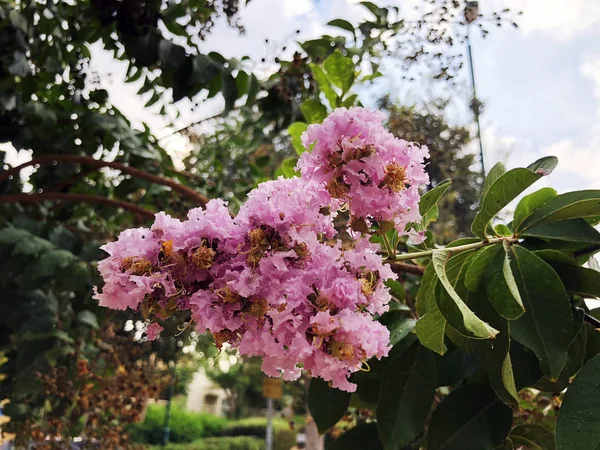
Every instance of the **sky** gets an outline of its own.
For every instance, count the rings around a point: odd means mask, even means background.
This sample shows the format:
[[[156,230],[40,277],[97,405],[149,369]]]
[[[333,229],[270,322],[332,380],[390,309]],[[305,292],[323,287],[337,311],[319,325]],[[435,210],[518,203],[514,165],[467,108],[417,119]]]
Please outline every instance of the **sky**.
[[[483,14],[509,7],[523,11],[518,30],[510,27],[492,30],[484,41],[475,33],[472,40],[478,96],[486,105],[481,119],[486,169],[500,160],[509,167],[525,165],[542,156],[555,155],[561,160],[556,171],[539,185],[551,185],[559,191],[600,188],[600,146],[600,0],[481,0],[480,9]],[[243,36],[223,23],[218,22],[202,49],[206,51],[216,50],[228,57],[250,56],[249,69],[266,76],[274,67],[273,58],[284,45],[291,54],[296,40],[302,40],[337,31],[324,25],[333,18],[344,18],[355,23],[369,13],[354,0],[252,0],[242,11],[240,20],[248,32]],[[111,101],[131,119],[135,126],[147,122],[159,138],[168,135],[174,130],[170,126],[180,127],[220,112],[224,102],[220,99],[203,102],[196,108],[187,100],[177,103],[180,118],[175,118],[175,108],[171,109],[171,121],[157,114],[159,107],[147,109],[143,106],[147,99],[135,95],[139,85],[123,83],[126,65],[114,62],[111,56],[97,45],[92,48],[92,68],[98,72],[102,83],[109,92]],[[374,89],[390,91],[393,97],[405,102],[420,98],[426,88],[419,80],[411,84],[399,81],[399,73],[389,73],[386,78],[378,81]],[[175,156],[187,152],[185,140],[176,135],[161,141]],[[398,6],[408,14],[422,3],[418,0],[384,0],[376,3]],[[469,113],[450,116],[449,121],[464,124],[470,123]],[[468,103],[468,88],[456,95],[456,102]],[[9,157],[13,161],[29,159],[27,152]],[[369,92],[362,90],[364,103],[369,103]],[[203,126],[210,128],[210,121]]]

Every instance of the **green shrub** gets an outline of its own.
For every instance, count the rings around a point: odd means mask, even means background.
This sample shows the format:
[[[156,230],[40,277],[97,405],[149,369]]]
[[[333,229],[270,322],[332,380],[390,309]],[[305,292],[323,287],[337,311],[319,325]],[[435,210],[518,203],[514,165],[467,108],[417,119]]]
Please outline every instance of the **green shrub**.
[[[170,444],[165,447],[158,446],[150,448],[153,450],[235,450],[263,450],[265,447],[265,440],[252,436],[224,436],[222,437],[216,437],[201,439],[195,441],[191,443],[177,444]]]
[[[223,431],[223,435],[232,436],[255,436],[265,439],[266,431],[267,418],[253,417],[229,422]],[[274,419],[273,424],[273,433],[274,435],[273,450],[288,450],[296,444],[296,435],[295,431],[291,429],[289,423],[283,419]]]
[[[186,410],[180,404],[174,403],[171,408],[170,431],[170,442],[175,443],[186,443],[195,441],[202,438],[221,435],[227,422],[226,419],[207,414],[191,412]],[[150,405],[147,412],[144,422],[130,425],[128,428],[129,436],[133,442],[158,445],[163,442],[164,430],[165,405]]]

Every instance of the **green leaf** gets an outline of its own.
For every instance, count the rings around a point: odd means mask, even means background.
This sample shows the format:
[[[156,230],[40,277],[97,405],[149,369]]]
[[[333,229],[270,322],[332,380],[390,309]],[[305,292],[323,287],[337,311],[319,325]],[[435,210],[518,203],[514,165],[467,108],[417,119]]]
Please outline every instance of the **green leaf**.
[[[442,358],[436,357],[436,364],[437,386],[452,386],[473,375],[479,368],[477,361],[470,348],[467,352],[457,347],[447,353]]]
[[[511,408],[502,403],[489,387],[481,385],[470,384],[450,393],[442,402],[434,412],[432,416],[427,437],[427,450],[442,450],[493,449],[504,442],[511,428],[512,422],[512,412]]]
[[[380,438],[386,450],[393,450],[406,446],[419,435],[425,424],[433,400],[436,387],[435,362],[433,354],[416,341],[410,348],[391,361],[382,378],[379,398],[376,411]]]
[[[452,183],[452,180],[446,179],[438,184],[432,189],[425,193],[421,198],[419,202],[419,212],[421,216],[425,216],[431,209],[433,209],[444,194],[448,189]]]
[[[319,378],[312,378],[310,382],[307,398],[307,402],[310,413],[317,425],[320,435],[332,427],[342,418],[347,409],[350,402],[351,394],[329,386],[327,382]]]
[[[406,317],[406,314],[402,311],[396,310],[392,310],[385,313],[380,317],[379,321],[389,329],[390,333],[390,345],[394,345],[402,340],[414,329],[417,320]]]
[[[516,168],[505,173],[495,180],[484,195],[481,202],[480,207],[471,227],[472,232],[477,236],[484,238],[486,237],[486,228],[495,215],[499,212],[511,201],[542,176],[526,168]]]
[[[297,158],[287,158],[283,160],[280,166],[276,172],[276,176],[282,175],[286,178],[292,178],[299,175],[299,173],[295,171],[295,167],[297,162]]]
[[[484,181],[483,189],[482,198],[485,197],[490,188],[492,184],[506,172],[505,166],[500,162],[492,167]]]
[[[427,348],[441,355],[445,354],[446,348],[444,343],[445,331],[447,322],[438,307],[435,298],[436,287],[438,282],[433,265],[430,263],[425,270],[417,296],[417,310],[420,317],[415,326],[415,332],[421,343]]]
[[[325,96],[329,103],[331,108],[334,109],[338,106],[339,97],[334,90],[327,76],[321,67],[315,64],[311,63],[309,65],[313,75],[313,77],[317,83],[319,89]]]
[[[372,404],[374,410],[378,399],[380,390],[382,377],[390,363],[393,360],[409,348],[417,340],[415,334],[409,334],[403,339],[394,345],[387,358],[377,359],[375,356],[368,361],[369,371],[359,371],[352,374],[351,381],[357,384],[357,389],[356,393],[361,401]]]
[[[98,329],[99,328],[99,324],[97,318],[95,314],[88,310],[85,310],[80,312],[77,316],[77,320],[81,323],[90,327],[94,329]]]
[[[377,424],[372,422],[370,423],[363,423],[352,428],[344,433],[327,447],[327,450],[383,450],[384,448],[379,440]]]
[[[355,29],[353,25],[349,22],[343,19],[334,19],[326,24],[330,26],[339,28],[349,32],[353,34],[353,37],[355,34]]]
[[[28,26],[28,22],[26,17],[17,11],[16,9],[10,8],[8,16],[12,26],[17,29],[23,32],[23,33],[27,33]]]
[[[345,98],[342,102],[341,106],[344,107],[349,108],[355,106],[359,106],[359,104],[357,104],[358,95],[356,94],[352,94]]]
[[[34,262],[27,270],[31,271],[31,275],[35,278],[51,277],[59,270],[68,267],[75,259],[73,254],[65,250],[54,250],[43,253],[41,257]]]
[[[466,265],[467,261],[472,255],[466,252],[459,254],[450,259],[450,251],[446,250],[441,250],[433,252],[432,259],[432,264],[441,284],[448,295],[443,295],[436,296],[440,310],[450,325],[455,329],[466,336],[476,339],[485,339],[492,338],[499,332],[479,319],[468,307],[456,291],[446,272],[447,270],[451,271],[455,283],[462,275],[464,283],[464,278],[467,267]]]
[[[384,280],[384,285],[390,289],[390,292],[394,298],[401,302],[404,302],[406,298],[406,292],[403,284],[397,281],[392,279]]]
[[[363,1],[359,3],[365,7],[378,18],[384,18],[387,14],[387,9],[385,8],[381,8],[372,2],[368,1]]]
[[[540,251],[535,253],[549,263],[559,276],[562,281],[567,292],[580,295],[586,297],[591,297],[600,298],[600,272],[579,266],[575,261],[564,260],[560,262],[555,260],[548,261]]]
[[[318,123],[323,121],[327,115],[327,110],[317,97],[313,97],[306,100],[301,104],[300,109],[307,123],[307,124]]]
[[[528,166],[527,168],[532,171],[537,173],[542,176],[549,175],[556,167],[558,163],[558,159],[553,156],[549,156],[541,158]]]
[[[487,246],[478,251],[472,259],[465,276],[465,286],[471,291],[475,292],[483,281],[489,264],[502,247],[501,243]]]
[[[248,82],[248,84],[246,104],[247,106],[251,106],[254,102],[256,98],[256,96],[259,90],[259,83],[255,75],[251,73]]]
[[[150,107],[158,102],[159,99],[160,101],[160,95],[158,92],[154,91],[150,99],[145,103],[145,107]]]
[[[493,229],[494,233],[499,236],[503,236],[508,237],[513,235],[512,231],[510,229],[507,225],[503,224],[498,224],[493,227]]]
[[[558,450],[579,450],[600,448],[600,407],[598,386],[600,369],[600,356],[595,356],[583,367],[567,390],[558,417],[556,427],[556,442]]]
[[[480,317],[485,320],[497,329],[499,333],[494,340],[471,340],[471,347],[476,357],[484,371],[488,374],[490,381],[492,387],[500,399],[509,404],[516,406],[519,400],[517,393],[510,352],[510,343],[509,328],[510,324],[505,318],[501,317],[489,302],[485,301],[485,287],[482,286],[476,299],[472,303],[473,310]]]
[[[238,97],[237,83],[231,73],[226,72],[222,72],[221,79],[221,90],[223,97],[225,101],[225,107],[224,112],[225,114],[232,110]]]
[[[323,66],[326,72],[328,78],[332,84],[338,87],[342,90],[342,95],[346,93],[351,87],[355,79],[354,64],[350,58],[343,56],[339,50],[336,50],[324,61]]]
[[[244,71],[240,70],[237,75],[236,78],[236,82],[238,94],[238,96],[241,96],[246,95],[249,85],[249,75]]]
[[[518,231],[522,231],[527,230],[539,224],[544,224],[579,218],[594,217],[600,215],[600,190],[587,190],[570,192],[560,195],[551,199],[536,210],[521,224]]]
[[[540,258],[531,252],[519,246],[512,246],[510,250],[511,268],[526,312],[516,320],[512,321],[510,330],[512,338],[534,351],[539,360],[543,372],[554,380],[558,377],[566,361],[572,334],[572,315],[568,296],[560,279],[554,270]]]
[[[571,242],[584,242],[600,244],[600,233],[583,219],[578,218],[554,223],[543,223],[533,227],[521,233],[521,236],[538,238],[548,240],[557,240]]]
[[[306,123],[300,122],[295,122],[288,127],[288,132],[291,138],[292,144],[297,154],[300,155],[308,150],[302,145],[301,136],[306,130],[308,126]]]
[[[535,192],[524,197],[518,204],[515,210],[512,226],[514,230],[518,230],[523,221],[535,211],[539,207],[552,198],[557,196],[556,190],[549,188],[543,188]]]
[[[525,312],[522,300],[511,269],[508,249],[505,245],[503,249],[496,253],[488,266],[485,278],[486,291],[489,300],[499,314],[506,319],[513,320],[521,316]]]
[[[523,424],[517,426],[511,430],[509,437],[514,443],[523,445],[532,450],[548,450],[556,448],[555,435],[542,426],[533,424]]]
[[[177,67],[185,61],[186,57],[186,53],[185,48],[177,44],[175,44],[167,40],[162,40],[159,45],[158,50],[160,60],[162,65],[167,66]]]

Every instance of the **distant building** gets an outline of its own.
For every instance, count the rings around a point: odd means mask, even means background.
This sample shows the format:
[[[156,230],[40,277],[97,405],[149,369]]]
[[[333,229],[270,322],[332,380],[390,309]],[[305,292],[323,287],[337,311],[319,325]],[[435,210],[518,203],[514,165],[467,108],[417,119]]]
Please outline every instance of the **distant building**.
[[[193,380],[189,386],[187,400],[187,410],[212,414],[217,416],[221,416],[225,415],[227,406],[227,392],[213,383],[205,374],[201,369],[194,376]]]

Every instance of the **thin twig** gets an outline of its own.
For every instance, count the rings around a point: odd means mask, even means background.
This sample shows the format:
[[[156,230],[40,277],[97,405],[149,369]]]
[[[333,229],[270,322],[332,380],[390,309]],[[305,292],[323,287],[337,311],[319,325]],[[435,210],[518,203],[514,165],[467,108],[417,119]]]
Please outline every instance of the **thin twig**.
[[[510,237],[501,237],[497,238],[491,238],[485,241],[478,242],[459,246],[442,248],[443,249],[435,249],[417,252],[395,255],[395,261],[417,259],[430,256],[435,252],[446,251],[453,254],[465,251],[478,249],[486,246],[506,242],[513,244],[518,242],[518,238]],[[393,262],[393,260],[386,260],[386,262]]]
[[[389,262],[389,264],[393,272],[399,274],[404,273],[408,273],[421,276],[424,274],[425,268],[421,266],[410,264],[393,261]]]
[[[18,174],[23,168],[31,166],[40,165],[52,164],[60,162],[72,162],[99,168],[102,167],[108,167],[122,172],[131,176],[149,181],[153,183],[167,186],[180,193],[192,199],[204,207],[208,201],[207,197],[197,192],[193,189],[170,179],[148,173],[148,172],[130,167],[122,163],[99,160],[87,156],[73,155],[48,155],[39,157],[15,167],[7,170],[0,173],[0,182],[6,180],[11,176]]]
[[[38,203],[44,201],[62,201],[79,202],[95,204],[101,204],[130,211],[145,218],[153,218],[155,214],[154,212],[138,206],[136,204],[119,200],[110,199],[106,197],[82,194],[60,193],[40,193],[38,194],[24,194],[4,195],[0,196],[0,203]]]
[[[218,118],[224,115],[222,114],[224,113],[218,113],[191,123],[185,126],[175,130],[159,138],[158,139],[159,142],[165,139],[174,135],[182,132],[194,126],[206,121]]]

